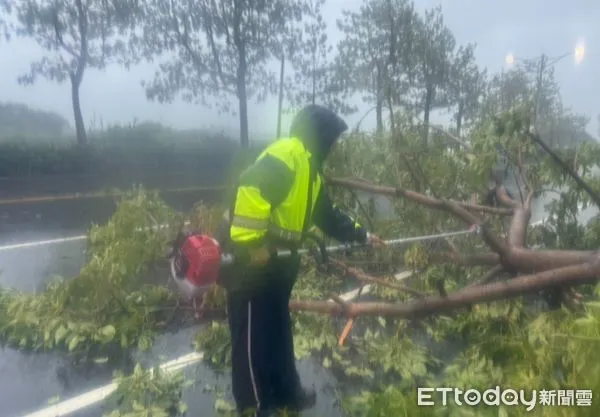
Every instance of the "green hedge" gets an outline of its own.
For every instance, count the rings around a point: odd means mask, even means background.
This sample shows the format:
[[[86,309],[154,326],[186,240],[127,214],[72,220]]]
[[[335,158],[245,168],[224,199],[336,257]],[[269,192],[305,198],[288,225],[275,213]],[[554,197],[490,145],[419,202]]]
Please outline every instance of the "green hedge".
[[[127,171],[139,169],[148,170],[171,170],[177,167],[201,166],[209,162],[220,165],[227,164],[232,150],[208,150],[201,147],[186,146],[185,148],[164,145],[160,146],[154,145],[123,146],[113,145],[93,145],[84,147],[73,145],[43,143],[34,145],[0,144],[0,177],[16,176],[97,174],[106,172]]]
[[[123,144],[111,143],[96,143],[83,147],[75,144],[55,143],[48,142],[32,144],[0,143],[0,177],[24,177],[55,175],[96,175],[121,173],[125,175],[129,172],[159,172],[192,171],[207,176],[222,176],[239,171],[239,167],[245,165],[255,157],[262,147],[258,146],[243,150],[229,143],[171,143],[142,143],[136,142]]]
[[[18,136],[0,138],[0,177],[24,177],[58,175],[101,175],[106,173],[127,175],[128,172],[143,172],[154,173],[182,171],[195,172],[204,176],[222,176],[236,173],[255,157],[266,143],[254,143],[250,149],[240,149],[238,141],[223,133],[201,130],[178,130],[152,122],[135,123],[127,125],[115,125],[97,130],[90,129],[88,133],[89,144],[85,146],[76,145],[75,138],[67,137],[46,138]]]

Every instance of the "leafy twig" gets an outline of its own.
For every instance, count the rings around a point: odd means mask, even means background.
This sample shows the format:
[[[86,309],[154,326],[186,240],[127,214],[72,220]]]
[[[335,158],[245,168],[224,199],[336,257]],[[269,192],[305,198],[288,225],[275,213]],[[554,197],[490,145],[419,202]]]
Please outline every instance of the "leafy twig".
[[[553,151],[544,143],[538,134],[531,133],[529,132],[528,134],[532,141],[536,143],[563,169],[581,188],[585,190],[596,205],[600,210],[600,195],[593,190],[576,172]]]

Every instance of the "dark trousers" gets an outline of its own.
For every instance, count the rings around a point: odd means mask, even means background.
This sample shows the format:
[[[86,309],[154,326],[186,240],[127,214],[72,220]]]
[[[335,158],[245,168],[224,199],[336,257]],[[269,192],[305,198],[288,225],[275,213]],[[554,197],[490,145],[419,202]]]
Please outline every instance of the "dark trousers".
[[[238,411],[257,410],[248,415],[262,416],[268,408],[284,408],[301,386],[295,365],[292,327],[288,305],[292,289],[297,277],[299,266],[299,259],[289,259],[271,261],[260,278],[240,275],[239,279],[254,279],[261,284],[252,290],[228,292],[227,301],[228,317],[231,335],[232,349],[232,388]]]

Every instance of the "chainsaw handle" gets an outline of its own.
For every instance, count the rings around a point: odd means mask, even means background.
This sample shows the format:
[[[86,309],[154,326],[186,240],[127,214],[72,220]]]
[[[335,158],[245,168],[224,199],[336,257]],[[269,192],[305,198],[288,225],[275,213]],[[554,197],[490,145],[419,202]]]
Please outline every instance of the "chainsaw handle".
[[[241,257],[237,257],[232,253],[221,253],[221,266],[228,266],[233,264],[241,258],[245,261],[246,255]],[[292,253],[286,250],[286,253],[282,252],[278,252],[271,249],[269,251],[271,258],[276,258],[280,256],[288,256]]]
[[[314,234],[309,232],[306,237],[312,240],[316,243],[318,250],[318,257],[317,262],[321,264],[328,264],[329,259],[328,256],[327,248],[324,241]],[[236,260],[234,255],[230,253],[221,253],[221,265],[225,266],[233,264]],[[274,257],[283,257],[290,256],[295,253],[301,254],[307,252],[307,250],[302,250],[296,251],[286,250],[282,250],[278,251],[273,254]]]
[[[329,257],[326,246],[324,240],[320,239],[315,233],[311,232],[307,232],[305,236],[309,239],[314,241],[317,246],[318,252],[315,256],[317,264],[324,265],[328,265],[329,261]]]

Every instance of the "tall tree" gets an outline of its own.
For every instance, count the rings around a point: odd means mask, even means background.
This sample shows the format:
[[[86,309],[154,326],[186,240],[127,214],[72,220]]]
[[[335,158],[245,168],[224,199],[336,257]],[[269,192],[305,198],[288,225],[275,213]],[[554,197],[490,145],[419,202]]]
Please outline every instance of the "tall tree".
[[[136,0],[27,0],[13,3],[13,12],[17,21],[15,32],[17,36],[33,38],[45,51],[44,57],[31,64],[29,72],[18,79],[19,83],[26,85],[33,84],[40,76],[55,82],[62,83],[68,80],[70,84],[75,126],[78,144],[87,144],[87,137],[80,102],[80,87],[87,68],[103,69],[111,58],[119,55],[125,51],[125,43],[122,39],[131,25],[130,17],[136,7]]]
[[[321,104],[344,114],[352,113],[353,109],[346,101],[347,95],[344,89],[344,77],[340,76],[339,61],[333,54],[333,48],[328,41],[327,30],[327,24],[322,14],[322,7],[326,0],[306,0],[306,10],[302,24],[291,30],[283,44],[292,70],[290,75],[286,76],[284,82],[284,89],[292,111],[296,110],[308,104]]]
[[[345,90],[351,94],[362,94],[365,101],[375,105],[377,131],[383,131],[383,112],[386,102],[398,102],[406,84],[406,66],[409,61],[408,52],[413,44],[411,35],[415,14],[413,4],[405,0],[366,0],[358,12],[344,11],[342,20],[338,21],[338,26],[344,35],[343,39],[338,45],[338,59],[339,77],[345,81]]]
[[[376,20],[376,1],[365,0],[359,11],[355,12],[344,10],[342,19],[338,20],[337,24],[339,29],[344,35],[338,45],[338,78],[343,81],[344,92],[350,97],[356,94],[361,94],[364,101],[375,105],[376,115],[376,125],[378,133],[383,130],[384,81],[384,68],[386,64],[385,47],[385,33]]]
[[[331,79],[333,64],[330,58],[333,48],[329,43],[326,31],[327,25],[321,10],[325,0],[308,0],[306,17],[303,30],[299,32],[299,37],[292,39],[294,49],[290,54],[290,61],[294,69],[294,77],[289,90],[289,98],[294,106],[301,106],[305,104],[327,103],[331,97],[332,83]]]
[[[507,111],[516,105],[531,102],[532,96],[532,91],[530,81],[526,72],[521,68],[517,68],[507,71],[503,71],[499,74],[494,75],[486,87],[484,100],[480,115],[485,118],[499,113]]]
[[[469,44],[465,46],[460,46],[453,58],[448,89],[448,96],[449,104],[456,109],[453,115],[456,126],[457,135],[461,135],[463,127],[473,121],[478,115],[485,89],[486,81],[486,71],[481,71],[476,64],[474,55],[475,45]]]
[[[406,114],[414,111],[414,104],[410,99],[410,91],[416,63],[414,58],[416,54],[415,50],[418,46],[418,33],[420,18],[414,7],[414,3],[403,0],[386,0],[381,2],[379,11],[385,30],[389,37],[389,41],[386,64],[383,68],[383,96],[390,114],[390,126],[395,134],[396,119],[400,119],[405,118]],[[396,116],[395,107],[400,107],[402,110],[400,118]]]
[[[542,73],[541,82],[537,71],[538,65],[535,60],[521,62],[514,68],[493,77],[488,86],[482,108],[482,116],[486,117],[506,111],[518,105],[528,105],[533,113],[535,107],[536,112],[535,121],[536,129],[547,144],[552,147],[563,147],[591,139],[585,130],[589,122],[589,118],[574,113],[564,106],[558,84],[554,77],[553,68],[548,68]]]
[[[553,66],[546,66],[546,59],[543,55],[541,59],[528,60],[523,63],[523,68],[530,76],[530,82],[529,86],[531,99],[535,117],[534,119],[537,130],[546,143],[552,147],[565,147],[572,146],[583,141],[589,141],[590,137],[585,130],[590,120],[587,116],[576,114],[564,105],[559,85],[555,78]]]
[[[417,70],[413,78],[415,87],[414,92],[419,110],[423,113],[424,133],[424,139],[427,143],[431,111],[437,108],[448,106],[448,91],[451,72],[451,63],[456,44],[455,38],[450,30],[444,23],[440,6],[426,11],[419,27],[419,38],[416,50]]]
[[[277,138],[281,135],[281,123],[283,112],[288,113],[291,109],[284,110],[284,98],[290,101],[292,109],[306,104],[307,100],[314,103],[317,99],[311,100],[311,81],[317,79],[319,71],[312,71],[313,62],[309,58],[314,56],[317,69],[320,63],[318,60],[323,57],[318,48],[323,46],[323,39],[320,35],[325,33],[326,25],[322,18],[321,10],[324,0],[304,0],[303,20],[290,22],[286,27],[286,31],[279,36],[279,41],[274,44],[273,52],[280,65],[278,88]],[[314,55],[310,49],[313,44],[317,51]],[[324,41],[326,46],[326,35]]]
[[[209,103],[215,103],[220,111],[231,112],[231,98],[237,98],[241,145],[246,148],[249,142],[248,113],[248,100],[254,96],[259,100],[276,91],[278,76],[267,66],[281,51],[279,44],[289,24],[301,20],[304,10],[304,2],[300,0],[251,1],[245,0],[205,0],[198,2],[186,0],[148,0],[145,4],[146,9],[143,36],[134,41],[148,59],[154,59],[158,56],[167,56],[152,82],[145,84],[148,97],[163,102],[171,101],[179,95],[185,100],[213,107]]]

